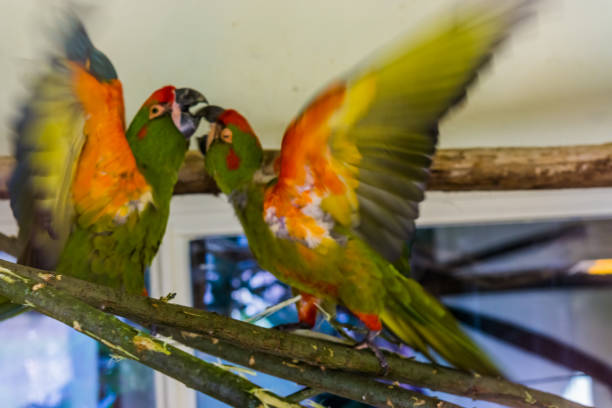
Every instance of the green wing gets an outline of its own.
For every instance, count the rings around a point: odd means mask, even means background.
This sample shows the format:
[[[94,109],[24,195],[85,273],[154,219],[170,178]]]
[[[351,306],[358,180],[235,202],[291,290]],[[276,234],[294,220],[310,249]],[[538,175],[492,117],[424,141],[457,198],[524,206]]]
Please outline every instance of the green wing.
[[[504,39],[512,27],[526,15],[526,1],[512,1],[508,2],[486,1],[463,7],[416,42],[412,38],[379,55],[345,80],[346,95],[337,117],[332,121],[329,142],[333,158],[343,165],[356,181],[354,192],[357,201],[351,221],[356,232],[389,261],[394,262],[400,257],[404,243],[414,232],[414,221],[418,215],[418,203],[423,200],[426,183],[438,136],[438,123],[448,110],[459,103],[466,96],[466,90],[476,77],[478,72],[489,60],[495,47]]]

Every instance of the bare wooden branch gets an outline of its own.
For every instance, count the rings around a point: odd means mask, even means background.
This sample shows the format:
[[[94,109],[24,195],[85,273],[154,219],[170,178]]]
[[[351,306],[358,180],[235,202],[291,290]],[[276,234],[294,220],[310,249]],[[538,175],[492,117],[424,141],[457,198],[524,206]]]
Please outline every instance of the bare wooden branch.
[[[428,190],[456,191],[479,190],[513,190],[612,187],[612,144],[580,145],[575,146],[474,148],[460,149],[439,149],[433,162],[431,179],[428,186]],[[179,174],[179,180],[175,188],[175,194],[191,194],[200,193],[215,194],[220,192],[214,181],[205,171],[202,156],[199,152],[190,151]],[[8,198],[8,181],[14,165],[14,159],[10,157],[0,157],[0,199]],[[272,172],[274,159],[278,156],[278,150],[268,150],[265,154],[268,172]]]
[[[612,144],[584,145],[579,146],[516,148],[484,148],[439,150],[434,159],[429,189],[450,191],[463,190],[513,190],[606,187],[612,186]]]
[[[307,399],[315,397],[320,394],[322,393],[322,391],[315,389],[307,387],[304,388],[291,394],[287,396],[286,397],[287,400],[294,402],[300,402]]]
[[[608,187],[612,187],[612,144],[588,145],[552,147],[511,148],[507,147],[493,148],[440,149],[435,156],[428,185],[428,190],[455,191],[482,190],[516,190]],[[195,193],[214,193],[219,192],[212,178],[205,173],[203,160],[198,158],[199,152],[191,152],[182,171],[175,191],[180,194]],[[273,173],[273,161],[278,155],[278,151],[266,151],[267,173]]]
[[[182,167],[179,172],[179,178],[174,190],[174,194],[188,194],[199,193],[218,194],[220,191],[213,178],[206,173],[203,157],[201,153],[196,151],[189,151],[186,156]]]
[[[158,300],[120,293],[109,288],[65,276],[60,281],[43,271],[17,265],[0,260],[0,266],[15,271],[23,276],[60,289],[89,304],[136,321],[167,327],[203,336],[212,342],[222,341],[252,353],[260,353],[306,364],[327,370],[336,370],[376,378],[380,376],[380,363],[370,351],[358,351],[353,348],[323,340],[308,338],[289,333],[259,327],[200,310],[168,303]],[[475,375],[448,368],[420,363],[388,353],[386,357],[390,367],[387,379],[411,384],[417,386],[488,401],[519,408],[547,408],[554,406],[561,408],[586,408],[581,405],[551,394],[500,379]]]
[[[481,274],[466,277],[449,274],[429,274],[420,282],[429,292],[438,297],[443,295],[476,292],[480,293],[489,292],[497,292],[518,290],[562,288],[588,288],[609,290],[612,285],[612,275],[596,275],[584,273],[570,273],[564,268],[551,268],[549,269],[535,269],[518,272],[499,272],[488,274]]]
[[[370,405],[377,407],[386,408],[390,406],[397,408],[461,408],[454,404],[434,398],[403,388],[398,384],[387,384],[377,381],[371,376],[337,370],[329,370],[322,366],[318,367],[296,360],[292,360],[261,352],[255,352],[222,340],[175,329],[161,328],[162,332],[190,347],[243,366],[247,366],[262,372],[315,388],[318,393],[327,392]]]

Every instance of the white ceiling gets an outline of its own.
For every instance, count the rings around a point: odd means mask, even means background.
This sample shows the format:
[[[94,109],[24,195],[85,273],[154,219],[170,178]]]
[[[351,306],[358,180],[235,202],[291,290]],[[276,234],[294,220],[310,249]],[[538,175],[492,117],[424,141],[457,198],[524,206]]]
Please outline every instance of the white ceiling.
[[[167,83],[199,89],[215,104],[234,107],[247,116],[267,147],[278,147],[285,126],[300,108],[318,89],[378,48],[399,35],[413,31],[456,3],[450,0],[380,0],[316,0],[305,2],[278,0],[228,0],[222,1],[186,0],[171,2],[164,0],[112,1],[96,6],[85,20],[93,41],[113,62],[124,85],[128,120],[151,91]],[[527,145],[598,143],[612,138],[612,0],[551,0],[541,2],[537,17],[523,26],[498,56],[472,92],[467,104],[442,124],[442,146]],[[48,22],[49,2],[41,0],[0,0],[0,86],[4,91],[0,97],[0,118],[5,126],[18,104],[24,73],[34,67],[44,33],[39,27],[42,21]],[[6,125],[0,134],[0,155],[10,152]]]

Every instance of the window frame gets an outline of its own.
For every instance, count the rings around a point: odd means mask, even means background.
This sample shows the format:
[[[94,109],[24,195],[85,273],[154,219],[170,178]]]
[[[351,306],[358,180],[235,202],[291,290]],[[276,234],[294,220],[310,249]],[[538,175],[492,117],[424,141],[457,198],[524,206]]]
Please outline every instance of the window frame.
[[[172,303],[187,305],[193,305],[191,282],[190,265],[188,257],[190,241],[203,236],[220,235],[237,235],[242,233],[242,229],[231,208],[224,197],[217,197],[207,194],[194,194],[196,195],[175,196],[172,201],[170,215],[163,240],[150,268],[150,277],[151,297],[157,297],[164,296],[171,292],[177,293]],[[154,375],[156,408],[168,408],[172,407],[197,408],[196,391],[173,379],[156,371]]]

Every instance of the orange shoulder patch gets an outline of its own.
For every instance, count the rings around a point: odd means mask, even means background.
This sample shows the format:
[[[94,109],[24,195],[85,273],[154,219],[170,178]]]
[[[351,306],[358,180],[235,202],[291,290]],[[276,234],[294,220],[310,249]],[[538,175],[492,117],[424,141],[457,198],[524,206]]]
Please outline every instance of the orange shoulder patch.
[[[336,112],[342,107],[345,98],[346,88],[343,83],[335,83],[314,100],[289,126],[283,138],[281,155],[277,164],[279,171],[279,178],[277,183],[266,191],[264,206],[264,215],[269,226],[278,236],[303,242],[310,247],[318,246],[325,238],[330,238],[329,233],[334,221],[321,210],[321,201],[329,194],[339,195],[345,192],[346,186],[334,167],[328,141],[330,134],[330,121]]]
[[[107,214],[117,217],[125,216],[129,211],[128,206],[133,202],[141,201],[143,197],[150,197],[151,188],[137,167],[135,159],[125,136],[124,108],[121,82],[117,79],[103,84],[76,64],[72,64],[75,91],[85,110],[86,118],[84,129],[86,140],[81,153],[72,187],[72,192],[77,211],[80,215],[87,214],[87,219],[92,222]]]
[[[331,118],[343,104],[346,89],[343,83],[338,83],[331,86],[314,100],[301,115],[290,124],[283,137],[280,160],[279,183],[302,185],[306,180],[308,167],[312,168],[316,180],[324,184],[331,184],[338,188],[337,178],[328,173],[327,165],[329,153],[326,148],[330,132],[329,122]],[[322,175],[326,179],[319,179]]]

